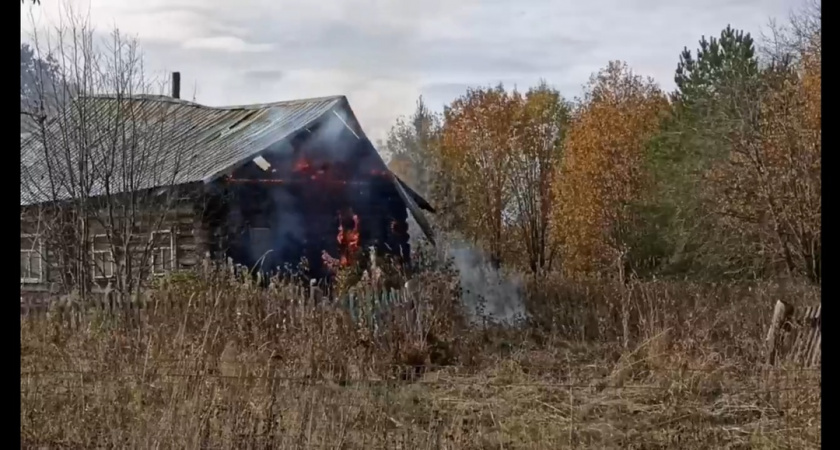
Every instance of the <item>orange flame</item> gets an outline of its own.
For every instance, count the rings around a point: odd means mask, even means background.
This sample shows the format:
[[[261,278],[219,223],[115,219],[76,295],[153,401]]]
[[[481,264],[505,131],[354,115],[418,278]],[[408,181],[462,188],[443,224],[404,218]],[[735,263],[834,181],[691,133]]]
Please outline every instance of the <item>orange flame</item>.
[[[353,263],[354,258],[360,247],[359,217],[355,214],[352,214],[353,227],[345,230],[341,214],[339,214],[340,221],[339,226],[339,232],[337,238],[340,250],[341,250],[340,263],[342,267],[346,267]]]
[[[300,159],[295,163],[295,167],[294,170],[297,171],[304,171],[309,169],[310,168],[310,164],[308,161],[304,159]]]

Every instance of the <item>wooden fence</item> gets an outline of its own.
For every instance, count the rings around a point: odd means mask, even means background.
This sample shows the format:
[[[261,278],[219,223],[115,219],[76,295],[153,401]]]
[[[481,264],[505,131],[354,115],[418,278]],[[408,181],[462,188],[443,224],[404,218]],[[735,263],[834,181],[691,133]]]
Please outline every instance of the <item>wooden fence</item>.
[[[821,366],[821,304],[797,309],[779,300],[775,306],[773,316],[766,340],[767,361],[769,365],[788,363],[808,367],[814,367]]]

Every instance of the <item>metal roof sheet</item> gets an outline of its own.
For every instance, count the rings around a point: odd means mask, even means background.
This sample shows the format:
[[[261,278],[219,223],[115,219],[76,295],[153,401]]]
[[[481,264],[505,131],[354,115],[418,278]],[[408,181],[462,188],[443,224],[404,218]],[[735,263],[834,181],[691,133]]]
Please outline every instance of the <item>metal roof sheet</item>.
[[[84,192],[92,196],[211,180],[221,172],[307,127],[337,108],[343,108],[346,115],[353,116],[344,95],[263,104],[226,107],[211,107],[162,96],[140,96],[120,99],[111,95],[79,98],[61,113],[61,119],[51,121],[44,132],[21,136],[21,205],[72,198],[79,196],[80,174],[91,178]],[[111,177],[107,192],[97,180]]]

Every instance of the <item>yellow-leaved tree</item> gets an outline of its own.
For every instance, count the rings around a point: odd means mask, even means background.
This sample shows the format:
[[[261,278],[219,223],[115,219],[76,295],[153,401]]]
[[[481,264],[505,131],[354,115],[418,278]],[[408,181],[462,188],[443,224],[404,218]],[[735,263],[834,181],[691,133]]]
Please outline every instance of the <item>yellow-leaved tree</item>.
[[[511,181],[510,172],[516,145],[515,130],[520,116],[522,97],[517,92],[509,93],[500,85],[493,88],[470,89],[445,109],[439,152],[443,171],[452,178],[454,192],[450,193],[459,200],[457,207],[460,218],[460,231],[467,237],[481,244],[495,264],[501,263],[506,251],[506,229],[511,218],[509,214],[512,196],[510,186]]]
[[[511,238],[518,243],[520,265],[533,273],[550,271],[559,252],[556,238],[550,231],[553,210],[556,206],[552,187],[562,153],[562,139],[569,121],[570,107],[558,91],[542,82],[526,92],[520,106],[518,126],[514,131],[516,138],[516,145],[511,155],[512,161],[510,173],[512,194],[512,229]]]
[[[573,114],[572,124],[566,135],[559,173],[554,188],[558,201],[554,229],[563,248],[563,270],[571,275],[590,274],[618,269],[622,272],[633,230],[633,206],[642,194],[647,182],[644,170],[644,158],[649,142],[656,134],[669,105],[666,97],[652,80],[639,77],[623,62],[610,62],[607,67],[591,77],[584,95]]]

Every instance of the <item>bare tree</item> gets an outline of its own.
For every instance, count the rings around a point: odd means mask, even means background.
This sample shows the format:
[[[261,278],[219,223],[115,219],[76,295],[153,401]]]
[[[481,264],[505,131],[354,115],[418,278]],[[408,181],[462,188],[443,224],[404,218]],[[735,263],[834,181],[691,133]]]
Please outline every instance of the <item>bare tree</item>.
[[[429,109],[421,96],[417,101],[415,112],[408,118],[400,117],[387,135],[387,139],[380,147],[389,158],[391,167],[401,178],[412,186],[424,197],[430,197],[432,184],[435,177],[435,158],[434,147],[437,143],[441,125],[441,117]]]
[[[37,58],[51,58],[57,69],[52,77],[39,77],[22,94],[37,108],[27,113],[36,120],[29,133],[21,134],[21,227],[29,237],[22,240],[21,258],[22,282],[27,278],[64,292],[73,291],[84,297],[95,290],[106,286],[123,295],[136,293],[145,285],[150,273],[173,267],[172,246],[166,244],[173,231],[166,225],[188,191],[178,186],[185,152],[191,149],[178,131],[183,129],[182,112],[191,106],[187,103],[150,96],[154,89],[164,87],[145,76],[142,57],[136,42],[125,38],[116,30],[104,37],[99,36],[85,18],[70,12],[44,36],[39,31],[32,34],[32,47]]]
[[[62,96],[52,92],[47,95],[38,95],[44,90],[56,85],[54,78],[58,76],[59,70],[58,63],[52,55],[36,55],[34,49],[27,43],[21,43],[21,59],[20,64],[21,72],[20,121],[21,134],[31,132],[37,128],[38,121],[49,114],[55,114],[61,105],[52,103],[46,105],[41,101],[49,101],[56,102],[64,100]]]
[[[821,44],[821,3],[816,0],[808,0],[791,12],[786,23],[780,23],[775,20],[770,21],[767,32],[762,33],[764,44],[761,49],[763,57],[772,64],[787,66],[796,62],[802,54],[820,50]]]

